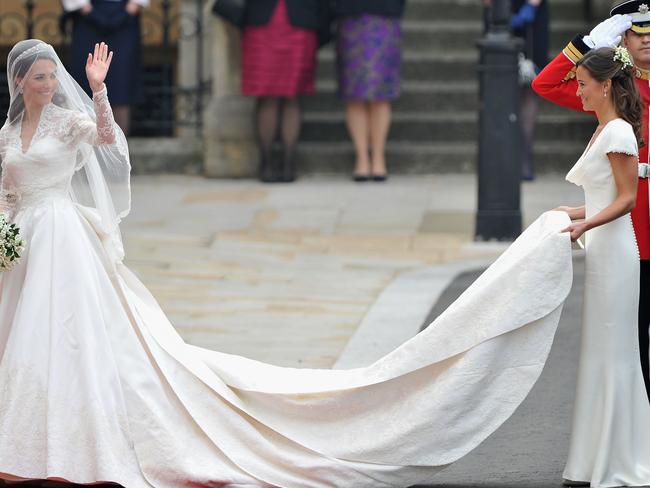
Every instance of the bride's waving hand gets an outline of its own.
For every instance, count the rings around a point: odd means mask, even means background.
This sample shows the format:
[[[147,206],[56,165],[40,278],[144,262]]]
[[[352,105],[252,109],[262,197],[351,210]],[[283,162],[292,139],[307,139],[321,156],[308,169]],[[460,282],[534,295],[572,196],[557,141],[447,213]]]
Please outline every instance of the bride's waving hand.
[[[108,50],[109,49],[107,44],[103,42],[100,44],[95,44],[94,54],[89,52],[85,69],[88,81],[93,93],[100,91],[102,89],[104,81],[107,75],[113,56],[113,52]]]

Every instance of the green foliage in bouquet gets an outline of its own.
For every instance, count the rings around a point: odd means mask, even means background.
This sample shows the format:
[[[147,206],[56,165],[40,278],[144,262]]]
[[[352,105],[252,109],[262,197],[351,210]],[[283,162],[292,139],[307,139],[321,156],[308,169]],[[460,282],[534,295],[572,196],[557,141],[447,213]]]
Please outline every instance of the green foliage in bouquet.
[[[19,261],[21,254],[25,247],[25,241],[20,237],[19,229],[14,223],[10,223],[4,215],[0,213],[0,271],[6,271],[12,269]]]

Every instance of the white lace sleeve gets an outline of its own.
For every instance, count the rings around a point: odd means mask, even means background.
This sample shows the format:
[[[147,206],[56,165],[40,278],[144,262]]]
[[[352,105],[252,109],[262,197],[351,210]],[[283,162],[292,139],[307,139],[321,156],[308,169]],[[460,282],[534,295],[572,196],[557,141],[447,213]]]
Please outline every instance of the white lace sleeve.
[[[17,194],[14,190],[6,171],[5,172],[3,162],[5,155],[8,142],[7,132],[4,127],[0,132],[0,165],[2,168],[2,173],[0,176],[0,213],[7,215],[11,218],[17,201]]]
[[[604,143],[605,153],[619,153],[628,155],[638,157],[638,143],[632,127],[630,124],[622,120],[618,120],[616,121],[610,122],[617,125],[612,130],[605,134],[607,137]]]
[[[72,138],[71,143],[75,145],[82,143],[86,143],[94,146],[108,144],[112,144],[116,141],[115,123],[111,107],[108,100],[107,91],[105,86],[98,92],[93,94],[93,100],[96,119],[96,123],[89,115],[81,113],[75,114],[71,128]]]

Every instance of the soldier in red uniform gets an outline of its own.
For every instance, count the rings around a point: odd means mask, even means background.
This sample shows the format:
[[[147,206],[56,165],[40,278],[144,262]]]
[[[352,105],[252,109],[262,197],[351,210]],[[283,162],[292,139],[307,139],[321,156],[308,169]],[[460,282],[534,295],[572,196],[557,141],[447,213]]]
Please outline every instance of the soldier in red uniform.
[[[581,100],[576,94],[578,86],[575,77],[575,63],[591,49],[603,47],[614,47],[623,41],[634,61],[636,69],[636,84],[644,104],[643,126],[644,144],[639,151],[639,180],[636,208],[631,212],[641,261],[641,279],[639,313],[639,338],[641,362],[646,389],[650,398],[649,334],[650,322],[650,207],[648,185],[650,170],[648,163],[648,146],[650,142],[649,112],[650,108],[650,7],[642,0],[629,0],[612,9],[610,18],[600,23],[586,36],[577,35],[560,54],[543,69],[533,82],[532,87],[538,94],[554,103],[579,111],[583,111]]]

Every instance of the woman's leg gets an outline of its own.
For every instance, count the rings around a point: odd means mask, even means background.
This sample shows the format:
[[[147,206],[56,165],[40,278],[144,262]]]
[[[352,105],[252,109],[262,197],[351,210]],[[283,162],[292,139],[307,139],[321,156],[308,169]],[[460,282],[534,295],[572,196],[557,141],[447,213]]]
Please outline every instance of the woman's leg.
[[[280,180],[284,182],[291,182],[295,180],[295,153],[300,134],[301,124],[301,115],[299,97],[293,97],[284,99],[282,112],[281,131],[281,135],[284,149],[283,164],[280,174]]]
[[[522,139],[522,164],[521,168],[522,174],[522,179],[530,181],[534,179],[534,170],[533,153],[536,123],[538,112],[538,101],[537,96],[530,87],[523,87],[521,93],[521,117]]]
[[[362,180],[370,175],[369,144],[369,139],[370,135],[369,128],[369,120],[370,114],[367,102],[361,101],[348,101],[346,107],[346,120],[349,133],[355,148],[356,156],[354,174],[355,179]]]
[[[377,179],[384,179],[387,173],[385,155],[386,142],[391,122],[391,106],[389,101],[374,101],[370,103],[370,134],[372,158],[371,162],[372,172],[373,176]]]
[[[278,181],[272,163],[272,154],[273,144],[277,136],[279,120],[279,99],[274,97],[259,97],[257,102],[256,121],[257,136],[260,153],[260,162],[258,172],[259,180],[265,182],[273,182]]]

